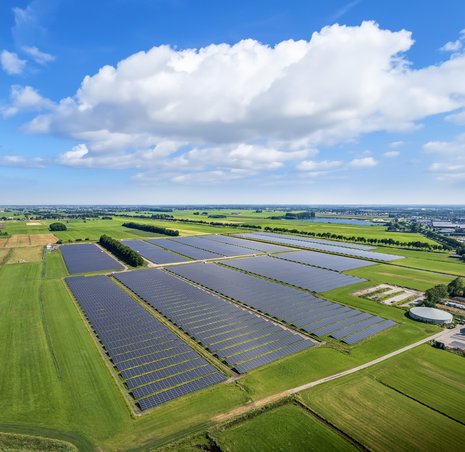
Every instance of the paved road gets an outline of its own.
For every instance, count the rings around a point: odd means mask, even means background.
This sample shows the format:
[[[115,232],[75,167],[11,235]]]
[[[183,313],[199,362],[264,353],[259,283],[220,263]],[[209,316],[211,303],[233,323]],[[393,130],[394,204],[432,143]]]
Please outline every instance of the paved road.
[[[417,347],[430,341],[436,339],[445,333],[442,331],[434,335],[421,340],[397,350],[356,367],[310,382],[270,396],[232,410],[226,413],[221,414],[213,418],[214,421],[221,423],[254,410],[292,395],[330,381],[341,378],[360,371],[382,362],[407,351]]]

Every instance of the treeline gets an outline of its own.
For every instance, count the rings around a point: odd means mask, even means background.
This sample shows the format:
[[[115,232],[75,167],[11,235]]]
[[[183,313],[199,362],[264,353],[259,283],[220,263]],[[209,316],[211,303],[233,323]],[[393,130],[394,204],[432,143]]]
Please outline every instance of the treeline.
[[[100,245],[105,248],[113,254],[118,258],[124,262],[134,267],[140,266],[144,264],[143,258],[136,252],[130,248],[124,245],[120,242],[107,235],[102,235],[99,240]]]
[[[310,231],[300,231],[296,229],[292,229],[276,227],[265,227],[263,230],[271,232],[279,232],[304,235],[314,237],[344,241],[371,244],[373,245],[400,246],[415,248],[425,250],[434,250],[436,251],[445,249],[442,245],[431,244],[420,241],[401,242],[390,238],[367,238],[359,236],[346,236],[338,234],[328,233],[317,233]]]
[[[224,227],[237,228],[253,229],[258,230],[263,228],[259,225],[240,223],[230,223],[210,221],[200,220],[183,219],[177,218],[167,219],[167,221],[170,221],[183,223],[204,224],[214,226]]]
[[[58,222],[54,222],[56,223],[51,223],[49,226],[49,230],[52,231],[65,231],[67,230],[67,226],[65,224]]]
[[[160,234],[171,236],[179,236],[179,231],[153,225],[147,224],[143,224],[131,222],[128,222],[123,224],[122,226],[129,228],[141,230],[148,232],[150,232]]]
[[[465,253],[465,245],[455,239],[451,237],[442,235],[430,229],[425,229],[425,228],[420,231],[424,236],[430,239],[438,242],[442,244],[445,249],[450,250],[457,250],[457,254],[461,254]],[[463,249],[463,253],[461,253],[460,249]]]

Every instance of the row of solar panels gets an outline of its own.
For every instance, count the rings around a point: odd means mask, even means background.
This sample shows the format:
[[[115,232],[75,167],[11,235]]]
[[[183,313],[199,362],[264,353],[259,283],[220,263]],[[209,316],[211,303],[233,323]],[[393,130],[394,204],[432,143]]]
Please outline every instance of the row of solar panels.
[[[63,245],[60,247],[65,263],[70,274],[88,273],[100,271],[121,270],[124,268],[119,262],[108,254],[95,244],[81,244],[77,245]]]
[[[170,271],[189,280],[212,290],[224,296],[235,300],[273,317],[320,337],[330,335],[347,343],[352,344],[358,342],[394,325],[394,322],[335,303],[320,299],[307,292],[271,281],[259,278],[216,263],[195,263],[185,266],[178,266],[170,267]],[[239,259],[232,261],[228,261],[228,265],[232,262],[246,259]]]
[[[348,246],[349,244],[312,239],[299,236],[294,236],[290,235],[255,232],[251,233],[236,234],[236,236],[241,238],[261,241],[303,248],[314,249],[323,252],[342,254],[350,256],[381,261],[391,261],[403,258],[403,256],[398,256],[389,254],[370,251],[361,247],[354,248],[355,245]]]
[[[164,402],[224,380],[226,377],[147,311],[105,276],[94,276],[90,277],[69,277],[66,281],[98,338],[142,411]]]
[[[177,278],[173,275],[157,269],[150,269],[140,271],[120,273],[114,276],[127,287],[172,322],[223,360],[230,366],[240,372],[244,369],[250,370],[263,364],[312,346],[314,342],[273,323],[264,318]]]

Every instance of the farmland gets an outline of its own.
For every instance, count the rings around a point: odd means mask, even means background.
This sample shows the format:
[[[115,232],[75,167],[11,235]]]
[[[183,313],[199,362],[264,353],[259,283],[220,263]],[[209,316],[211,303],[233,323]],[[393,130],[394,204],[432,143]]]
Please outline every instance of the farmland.
[[[356,290],[381,282],[424,290],[436,284],[449,282],[453,277],[435,271],[434,265],[449,265],[445,253],[431,253],[385,248],[379,251],[405,255],[406,259],[390,264],[379,264],[346,272],[369,281],[325,292],[322,298],[395,321],[396,326],[351,347],[329,338],[324,343],[248,372],[235,381],[214,386],[175,400],[141,416],[136,416],[129,408],[111,367],[103,356],[64,281],[68,273],[60,251],[47,252],[43,276],[42,247],[34,244],[34,234],[48,234],[47,222],[39,226],[31,226],[18,222],[8,223],[7,230],[12,234],[25,234],[28,238],[10,248],[0,248],[0,259],[16,254],[18,263],[4,261],[0,268],[1,297],[0,338],[5,345],[0,352],[0,360],[11,364],[0,369],[0,390],[4,404],[0,417],[0,431],[62,440],[83,450],[102,449],[154,448],[209,431],[217,444],[225,450],[257,450],[270,444],[263,439],[254,446],[252,439],[258,431],[268,431],[273,444],[299,448],[303,443],[330,444],[339,449],[351,449],[351,443],[303,409],[293,404],[279,407],[234,424],[218,427],[213,419],[217,415],[314,380],[354,367],[436,333],[439,327],[414,322],[405,316],[405,311],[351,296]],[[408,354],[413,357],[411,366],[397,357],[402,373],[392,374],[387,363],[347,378],[355,389],[347,397],[367,397],[373,390],[374,400],[365,402],[374,404],[395,389],[392,409],[396,408],[412,427],[419,415],[429,417],[423,428],[436,429],[429,435],[443,435],[447,429],[453,432],[447,445],[455,446],[455,435],[462,434],[454,422],[438,413],[444,413],[463,422],[460,409],[464,401],[452,395],[459,391],[463,394],[463,364],[459,357],[424,346]],[[156,238],[122,227],[123,219],[106,220],[70,221],[67,230],[55,234],[64,241],[89,238],[93,242],[104,232],[116,238]],[[302,401],[328,420],[330,415],[322,408],[329,395],[323,389],[344,398],[348,385],[338,386],[339,381],[322,385],[303,394]],[[181,236],[212,232],[239,232],[234,228],[218,228],[211,226],[156,221],[152,223],[181,230]],[[342,418],[339,429],[359,441],[353,430],[359,428],[355,420]],[[390,446],[388,435],[372,438],[367,433],[366,446]],[[425,268],[421,270],[406,268],[396,264],[409,260]],[[424,384],[424,391],[408,383],[415,377]],[[418,399],[435,410],[424,407],[418,410],[413,399]],[[20,260],[21,252],[35,257],[27,262]],[[298,439],[294,433],[303,429],[307,435]],[[342,402],[335,400],[335,410],[343,410]],[[406,431],[399,426],[399,441]],[[444,400],[434,394],[446,395]],[[40,304],[40,289],[44,296]]]

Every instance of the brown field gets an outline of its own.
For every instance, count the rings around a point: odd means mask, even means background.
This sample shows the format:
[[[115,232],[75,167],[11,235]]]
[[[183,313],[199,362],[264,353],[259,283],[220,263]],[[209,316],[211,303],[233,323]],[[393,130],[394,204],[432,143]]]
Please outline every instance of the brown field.
[[[42,257],[42,251],[43,247],[39,245],[37,246],[22,247],[14,248],[12,253],[7,260],[6,264],[13,264],[33,262],[39,262]]]
[[[5,262],[3,261],[8,259],[7,258],[7,257],[10,252],[10,249],[4,248],[0,248],[0,265]]]
[[[39,226],[43,224],[44,223],[36,222],[27,222],[26,225],[29,226]]]
[[[12,248],[29,246],[44,245],[54,243],[59,239],[53,234],[49,233],[45,233],[43,234],[15,234],[7,239],[0,239],[0,246],[8,248]]]

